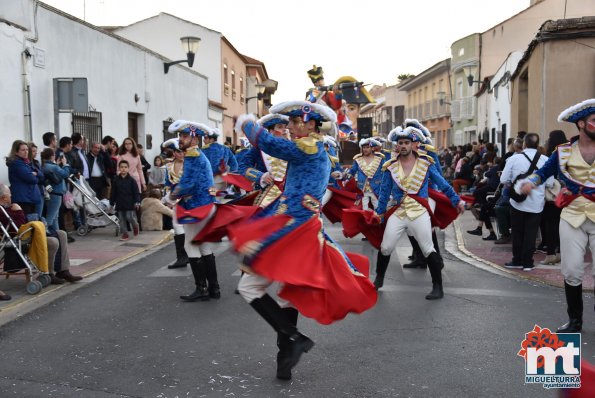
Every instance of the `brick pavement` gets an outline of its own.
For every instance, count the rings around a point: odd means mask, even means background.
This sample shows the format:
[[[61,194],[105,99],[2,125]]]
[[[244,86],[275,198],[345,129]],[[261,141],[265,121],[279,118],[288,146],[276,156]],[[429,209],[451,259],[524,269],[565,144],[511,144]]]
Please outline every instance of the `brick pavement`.
[[[560,264],[554,265],[543,265],[539,262],[545,259],[545,254],[537,252],[534,256],[535,267],[532,271],[528,272],[521,269],[508,269],[504,267],[505,263],[511,261],[512,257],[512,243],[507,244],[497,245],[490,241],[483,241],[482,237],[469,234],[465,231],[476,229],[477,222],[469,210],[453,222],[456,240],[459,250],[475,259],[500,270],[517,276],[526,279],[542,282],[554,286],[563,287],[564,281],[561,271]],[[587,290],[593,293],[594,281],[592,274],[591,259],[591,254],[587,253],[585,257],[586,266],[583,286],[583,290]],[[488,235],[488,231],[484,229],[484,237]]]

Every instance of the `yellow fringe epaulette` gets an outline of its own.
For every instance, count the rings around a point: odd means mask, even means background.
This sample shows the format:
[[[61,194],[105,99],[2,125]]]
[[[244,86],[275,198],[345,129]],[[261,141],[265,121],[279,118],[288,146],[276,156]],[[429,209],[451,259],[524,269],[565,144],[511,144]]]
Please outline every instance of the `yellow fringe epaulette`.
[[[318,152],[318,148],[317,143],[321,141],[312,133],[310,136],[298,139],[294,141],[298,148],[303,152],[307,154],[314,154]]]
[[[383,163],[382,170],[383,172],[387,170],[396,159],[391,159]]]
[[[430,155],[426,153],[423,151],[419,151],[418,154],[419,157],[425,159],[431,163],[434,164],[435,162],[434,158]]]
[[[330,154],[328,155],[330,162],[331,160],[331,163],[333,167],[338,163],[339,163],[339,158],[337,157],[331,156]]]
[[[435,147],[431,145],[424,144],[423,147],[423,149],[427,152],[431,152],[437,154],[437,151]]]
[[[186,150],[185,155],[185,157],[196,157],[200,156],[200,152],[197,147],[193,147]]]
[[[363,156],[362,155],[360,152],[360,154],[356,154],[353,158],[353,160],[355,160]]]
[[[383,153],[379,152],[375,152],[374,155],[377,156],[381,157],[383,159],[387,158],[386,157]]]

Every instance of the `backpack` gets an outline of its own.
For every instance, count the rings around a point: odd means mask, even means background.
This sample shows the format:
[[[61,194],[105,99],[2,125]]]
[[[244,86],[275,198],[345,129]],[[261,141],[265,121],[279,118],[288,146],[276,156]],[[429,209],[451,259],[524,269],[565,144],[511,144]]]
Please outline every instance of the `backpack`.
[[[535,169],[536,169],[536,165],[538,161],[541,156],[541,154],[537,151],[532,161],[524,152],[523,155],[531,162],[529,170],[527,172],[520,174],[515,178],[509,191],[510,200],[511,199],[518,203],[522,202],[528,198],[526,194],[518,194],[514,188],[516,182],[527,177],[532,174]]]

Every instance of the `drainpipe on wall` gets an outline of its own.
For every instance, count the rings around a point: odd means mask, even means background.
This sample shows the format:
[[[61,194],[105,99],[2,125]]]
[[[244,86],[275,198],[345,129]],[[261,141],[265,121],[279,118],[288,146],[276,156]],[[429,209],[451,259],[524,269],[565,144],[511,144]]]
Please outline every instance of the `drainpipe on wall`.
[[[31,103],[30,86],[27,71],[27,64],[32,55],[29,48],[25,48],[25,50],[21,54],[23,92],[24,118],[24,126],[25,142],[33,141],[32,134],[32,126]]]

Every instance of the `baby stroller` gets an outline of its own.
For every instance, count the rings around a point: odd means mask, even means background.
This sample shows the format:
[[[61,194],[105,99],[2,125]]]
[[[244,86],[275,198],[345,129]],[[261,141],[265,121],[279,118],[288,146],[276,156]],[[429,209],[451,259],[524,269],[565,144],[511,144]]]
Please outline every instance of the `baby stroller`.
[[[40,292],[42,288],[50,285],[51,279],[47,273],[42,273],[38,268],[31,260],[27,254],[30,247],[34,231],[30,228],[12,235],[9,231],[18,231],[17,227],[3,206],[0,206],[0,210],[8,221],[8,225],[4,225],[0,222],[0,263],[2,263],[2,268],[0,274],[8,278],[11,276],[25,276],[27,282],[26,289],[27,293],[34,295]],[[33,281],[32,277],[36,277]]]
[[[110,205],[108,200],[99,200],[94,192],[82,175],[78,180],[74,176],[70,176],[67,180],[71,183],[74,188],[73,194],[75,207],[84,210],[84,224],[78,227],[77,232],[78,236],[83,236],[89,233],[92,229],[106,227],[112,225],[115,227],[115,237],[120,235],[119,219],[114,214],[108,214],[108,210]]]

